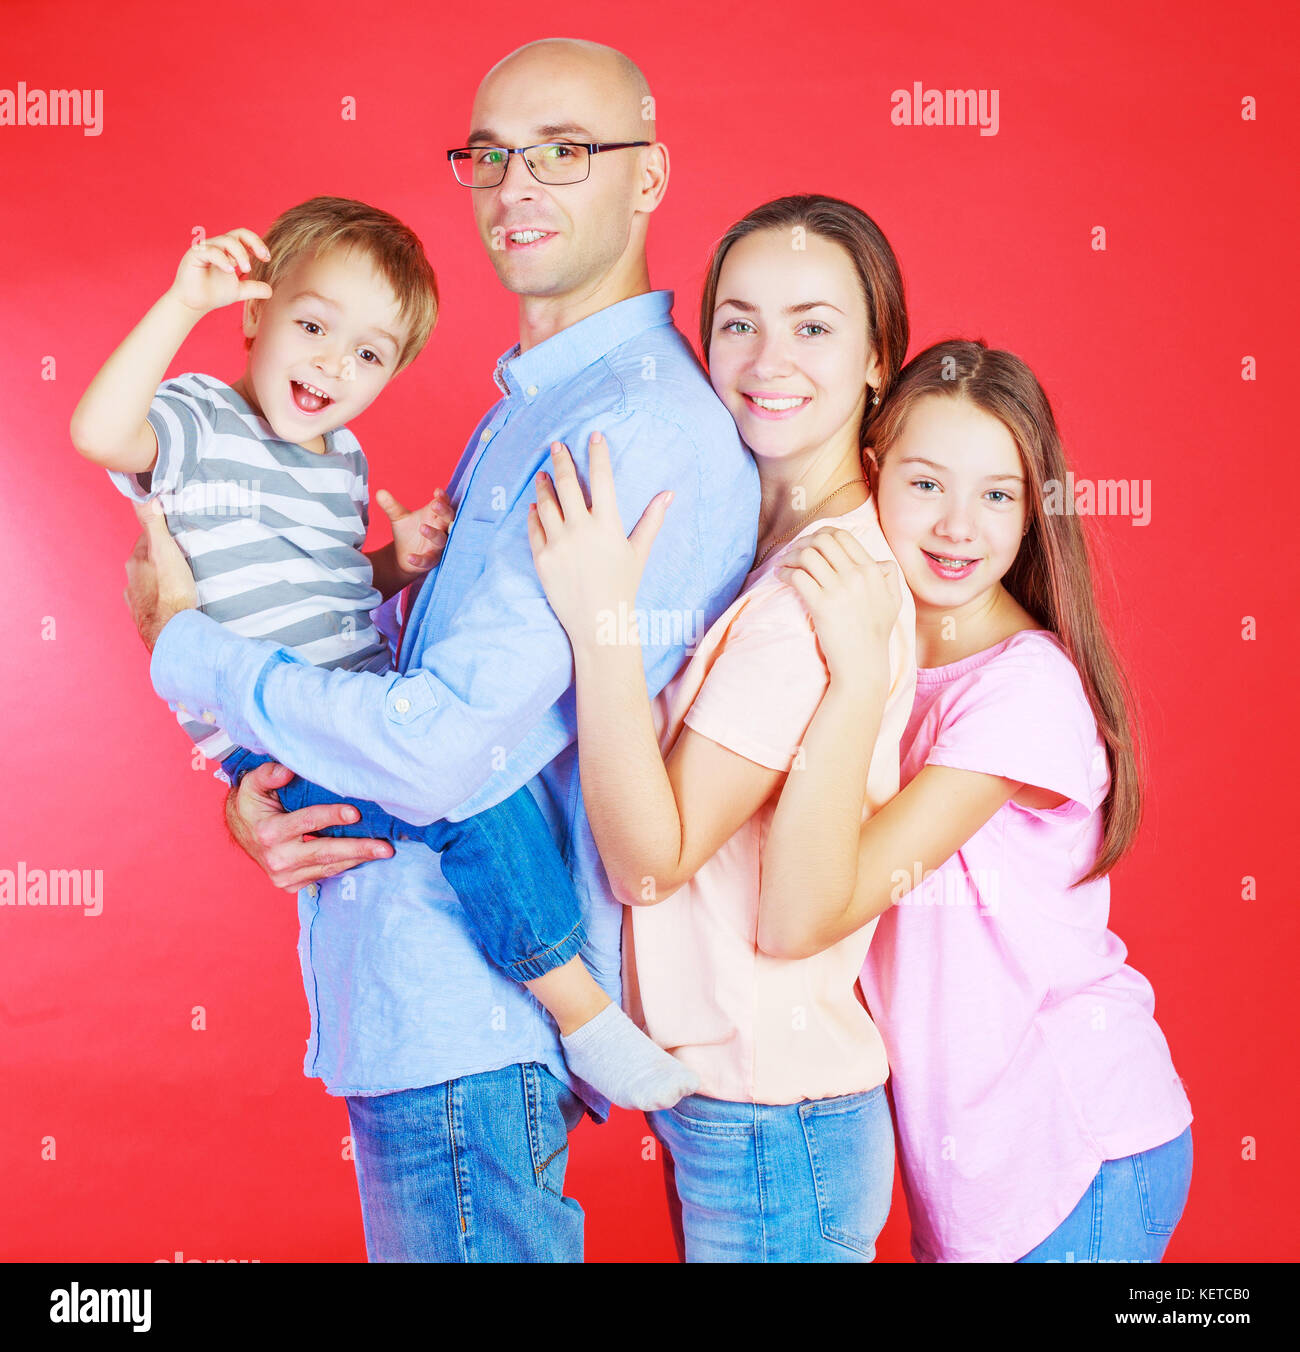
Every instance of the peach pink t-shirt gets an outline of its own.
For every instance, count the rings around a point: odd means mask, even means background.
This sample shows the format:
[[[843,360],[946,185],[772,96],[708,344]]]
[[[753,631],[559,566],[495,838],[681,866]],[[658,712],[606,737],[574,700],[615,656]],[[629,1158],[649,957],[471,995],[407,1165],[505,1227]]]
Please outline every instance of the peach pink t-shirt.
[[[783,1104],[865,1091],[884,1082],[889,1071],[881,1038],[854,991],[875,921],[810,959],[782,960],[759,952],[756,942],[763,845],[776,804],[776,794],[676,892],[658,904],[629,907],[625,918],[624,992],[628,1011],[653,1039],[699,1073],[705,1096],[731,1101]],[[829,681],[809,614],[797,592],[773,573],[799,539],[826,524],[852,533],[875,559],[891,559],[872,500],[840,516],[808,523],[793,540],[771,554],[702,639],[689,661],[655,701],[655,719],[665,757],[685,725],[747,759],[788,772]],[[891,688],[869,769],[864,819],[898,790],[900,740],[910,711],[915,683],[915,614],[907,588],[890,640]]]
[[[1127,948],[1109,928],[1109,879],[1070,887],[1096,860],[1109,777],[1106,755],[1077,670],[1054,634],[1027,629],[965,660],[919,671],[915,704],[903,741],[902,785],[932,764],[1016,779],[1066,796],[1066,803],[1047,811],[1006,804],[947,861],[882,916],[862,973],[862,987],[888,1047],[901,1170],[911,1218],[913,1255],[920,1261],[1014,1262],[1046,1238],[1071,1212],[1104,1161],[1139,1153],[1178,1137],[1192,1120],[1191,1108],[1154,1015],[1153,987],[1125,961]]]

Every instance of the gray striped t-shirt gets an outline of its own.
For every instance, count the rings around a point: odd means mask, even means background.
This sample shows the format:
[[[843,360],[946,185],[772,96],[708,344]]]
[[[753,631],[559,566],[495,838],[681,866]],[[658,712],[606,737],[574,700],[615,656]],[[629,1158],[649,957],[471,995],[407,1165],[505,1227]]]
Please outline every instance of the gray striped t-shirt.
[[[230,386],[210,376],[190,373],[163,382],[151,405],[147,419],[157,434],[159,453],[154,470],[138,475],[110,471],[110,478],[125,495],[138,503],[161,498],[170,533],[186,557],[195,578],[199,609],[240,635],[274,640],[317,666],[379,672],[390,667],[389,647],[370,619],[370,611],[381,604],[368,559],[361,551],[368,525],[367,464],[356,437],[344,427],[326,435],[324,454],[281,440]],[[178,720],[196,748],[208,759],[221,760],[235,745],[219,726],[178,710]]]

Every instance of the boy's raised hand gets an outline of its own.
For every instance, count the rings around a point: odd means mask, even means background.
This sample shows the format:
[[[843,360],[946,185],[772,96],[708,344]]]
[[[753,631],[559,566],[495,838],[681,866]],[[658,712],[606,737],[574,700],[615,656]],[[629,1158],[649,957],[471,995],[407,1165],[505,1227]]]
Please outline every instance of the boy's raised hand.
[[[273,289],[265,282],[250,280],[240,275],[249,273],[253,265],[250,251],[266,262],[270,257],[269,249],[257,234],[247,228],[237,228],[224,234],[213,237],[187,251],[180,264],[171,291],[182,304],[200,314],[240,301],[270,298]]]
[[[434,567],[441,558],[455,514],[453,505],[444,490],[438,489],[431,500],[417,512],[410,512],[386,490],[378,489],[374,499],[389,518],[393,530],[395,562],[405,574],[420,575]]]

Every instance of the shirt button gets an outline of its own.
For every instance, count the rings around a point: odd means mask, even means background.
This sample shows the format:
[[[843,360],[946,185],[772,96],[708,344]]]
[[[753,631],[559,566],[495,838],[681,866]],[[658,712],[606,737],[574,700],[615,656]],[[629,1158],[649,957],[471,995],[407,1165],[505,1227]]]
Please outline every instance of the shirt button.
[[[404,697],[397,699],[394,703],[394,709],[396,713],[403,714],[409,712],[411,705],[409,699]]]
[[[216,715],[211,711],[203,711],[201,716],[203,721],[206,723],[212,724],[216,722]]]
[[[480,441],[485,442],[490,439],[491,435],[490,429],[484,429],[480,436]]]
[[[532,385],[527,388],[526,393],[529,397],[533,397],[537,395],[538,391],[538,386]]]
[[[318,898],[320,889],[318,885],[314,883],[307,887],[306,891],[308,896],[313,900]]]

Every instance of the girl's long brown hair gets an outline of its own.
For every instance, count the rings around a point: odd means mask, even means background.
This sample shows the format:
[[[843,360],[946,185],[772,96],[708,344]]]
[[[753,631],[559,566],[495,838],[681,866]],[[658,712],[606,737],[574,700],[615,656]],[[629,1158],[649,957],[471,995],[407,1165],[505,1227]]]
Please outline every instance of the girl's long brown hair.
[[[867,214],[846,201],[818,194],[801,194],[774,199],[752,210],[726,232],[714,249],[702,292],[699,335],[706,364],[709,356],[720,273],[727,254],[738,240],[762,230],[777,230],[792,236],[797,228],[839,244],[848,254],[858,275],[868,311],[868,336],[872,350],[880,359],[882,370],[881,384],[874,392],[882,401],[875,407],[868,398],[860,429],[859,445],[865,445],[868,430],[885,402],[903,364],[909,339],[909,326],[902,273],[896,257],[883,232]]]
[[[879,464],[898,437],[908,415],[919,400],[935,396],[964,399],[1000,420],[1015,440],[1026,474],[1027,533],[1002,584],[1019,604],[1058,638],[1077,668],[1106,750],[1111,776],[1110,789],[1102,806],[1104,835],[1094,866],[1074,886],[1106,875],[1131,845],[1142,817],[1141,752],[1131,712],[1136,706],[1099,614],[1086,540],[1077,514],[1046,511],[1043,499],[1047,483],[1064,490],[1067,466],[1051,405],[1029,366],[1012,353],[990,348],[982,341],[950,340],[931,346],[912,359],[901,372],[892,394],[873,423],[869,440],[877,462],[865,465],[874,496]]]

